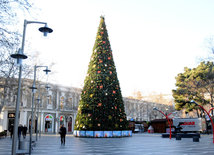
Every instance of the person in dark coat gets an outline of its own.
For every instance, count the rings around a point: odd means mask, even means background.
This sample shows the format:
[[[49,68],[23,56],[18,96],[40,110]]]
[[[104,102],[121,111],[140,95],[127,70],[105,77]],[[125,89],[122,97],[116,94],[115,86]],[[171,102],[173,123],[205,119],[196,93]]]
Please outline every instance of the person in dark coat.
[[[23,126],[20,124],[18,127],[18,138],[20,141],[22,130]]]
[[[26,137],[27,130],[28,130],[26,125],[24,125],[24,127],[22,129],[22,133],[24,140]]]
[[[14,125],[12,123],[9,129],[11,140],[13,136]]]
[[[65,139],[66,133],[66,129],[63,124],[60,128],[60,133],[59,131],[61,138],[61,145],[65,145]]]

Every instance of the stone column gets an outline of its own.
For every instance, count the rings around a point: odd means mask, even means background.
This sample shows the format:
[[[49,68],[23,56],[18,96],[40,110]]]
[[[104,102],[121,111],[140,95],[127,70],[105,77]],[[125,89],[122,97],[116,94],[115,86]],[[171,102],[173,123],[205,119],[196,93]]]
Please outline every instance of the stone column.
[[[22,110],[21,112],[20,110],[20,117],[19,124],[24,125],[22,126],[27,125],[27,112]]]
[[[55,125],[55,133],[58,133],[59,128],[58,125],[59,115],[58,117],[58,112],[56,112],[56,116],[55,121],[56,122]]]
[[[44,126],[43,128],[44,124],[44,112],[41,112],[41,133],[44,133]]]
[[[6,110],[7,111],[2,112],[4,111],[1,112],[3,117],[2,119],[1,117],[2,121],[2,126],[3,124],[2,130],[7,130],[8,124],[8,111]],[[0,130],[1,132],[1,128]]]

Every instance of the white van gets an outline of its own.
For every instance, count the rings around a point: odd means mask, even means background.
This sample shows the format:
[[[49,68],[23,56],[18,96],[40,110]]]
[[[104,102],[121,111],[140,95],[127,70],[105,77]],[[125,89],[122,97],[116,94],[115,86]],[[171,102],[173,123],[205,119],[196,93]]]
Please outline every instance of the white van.
[[[177,127],[180,126],[181,128],[181,132],[204,132],[206,129],[206,122],[204,118],[173,118],[173,126]]]

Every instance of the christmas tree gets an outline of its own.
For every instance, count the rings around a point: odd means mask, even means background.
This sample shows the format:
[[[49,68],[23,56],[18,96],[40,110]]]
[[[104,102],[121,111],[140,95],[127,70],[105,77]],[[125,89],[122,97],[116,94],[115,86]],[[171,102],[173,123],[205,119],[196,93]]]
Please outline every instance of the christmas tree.
[[[87,75],[84,82],[84,86],[82,92],[75,124],[75,130],[101,131],[124,130],[128,129],[128,124],[126,118],[121,92],[114,62],[111,48],[106,27],[104,18],[102,15],[101,18],[97,34],[95,43],[88,70]]]

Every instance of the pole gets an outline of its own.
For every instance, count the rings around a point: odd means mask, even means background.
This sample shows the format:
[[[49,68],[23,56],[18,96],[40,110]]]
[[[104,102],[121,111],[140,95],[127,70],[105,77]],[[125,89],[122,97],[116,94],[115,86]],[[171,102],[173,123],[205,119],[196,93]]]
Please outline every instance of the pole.
[[[36,137],[36,141],[38,136],[39,122],[39,111],[40,103],[40,99],[38,97],[38,103],[36,104],[38,104],[37,117],[37,124]]]
[[[34,78],[32,90],[32,100],[31,115],[31,122],[30,133],[30,137],[29,150],[29,154],[31,155],[32,145],[32,133],[34,118],[34,114],[33,110],[34,104],[34,96],[35,92],[34,91],[35,87],[36,73],[36,64],[34,67]]]
[[[40,94],[40,86],[39,84],[38,96],[39,94],[38,99],[39,102],[38,107],[39,105],[38,111],[38,115],[39,117],[39,112],[41,103]],[[41,139],[41,114],[42,110],[41,109],[39,120],[39,136]]]
[[[16,104],[15,119],[15,121],[13,133],[12,151],[12,155],[15,155],[16,153],[16,149],[17,135],[18,131],[19,115],[19,111],[20,101],[21,85],[22,69],[22,65],[20,62],[19,71],[18,87],[18,90]],[[24,52],[25,37],[26,31],[27,22],[25,19],[24,22],[23,32],[22,41],[22,46],[21,48],[23,54]]]
[[[22,66],[20,63],[19,69],[19,73],[18,88],[18,92],[16,105],[15,118],[15,122],[13,131],[13,135],[12,148],[12,155],[16,155],[16,151],[17,139],[18,133],[17,135],[18,131],[19,115],[19,110],[20,100],[20,96],[21,82],[22,70]]]
[[[39,137],[41,137],[41,117],[42,109],[40,113],[40,117],[39,130]]]
[[[36,124],[37,122],[36,127],[36,142],[38,139],[38,108],[39,100],[37,103],[37,106],[35,106],[35,113],[37,110],[37,118],[36,121],[37,119]],[[37,107],[37,108],[36,109],[36,107]]]

